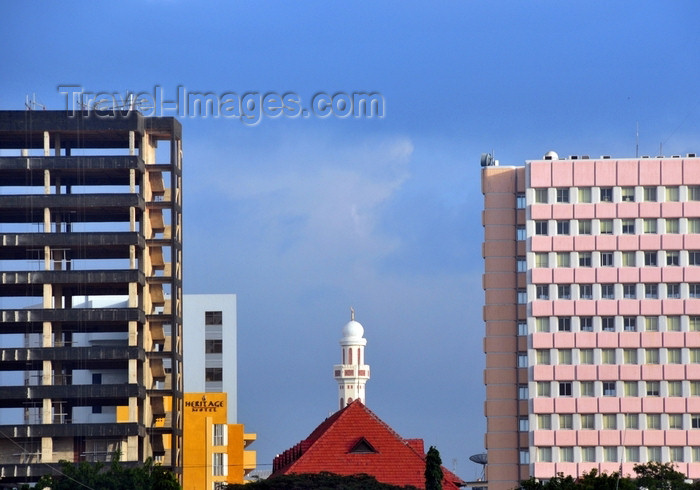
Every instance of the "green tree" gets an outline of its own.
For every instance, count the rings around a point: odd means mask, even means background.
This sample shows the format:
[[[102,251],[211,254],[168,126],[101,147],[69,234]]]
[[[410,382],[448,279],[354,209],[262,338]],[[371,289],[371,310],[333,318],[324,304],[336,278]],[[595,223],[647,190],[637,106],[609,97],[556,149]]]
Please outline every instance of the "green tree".
[[[676,470],[672,463],[649,462],[649,463],[635,465],[633,468],[637,475],[636,482],[639,487],[644,487],[650,490],[664,490],[692,488],[689,484],[685,483],[686,476],[682,473]]]
[[[428,451],[426,456],[425,473],[425,490],[442,490],[443,473],[442,468],[442,463],[439,452],[434,446],[431,446]]]
[[[103,463],[90,463],[86,462],[72,463],[65,461],[60,462],[60,474],[42,476],[33,488],[37,490],[48,488],[52,490],[74,490],[89,489],[112,490],[181,490],[180,485],[175,475],[159,465],[155,465],[150,458],[142,465],[131,467],[124,467],[119,460],[119,454],[115,453],[113,457],[112,463],[108,466]]]
[[[379,482],[372,476],[364,474],[345,476],[324,472],[316,474],[300,474],[282,475],[245,484],[228,484],[228,490],[347,490],[418,490],[412,486],[397,486]]]

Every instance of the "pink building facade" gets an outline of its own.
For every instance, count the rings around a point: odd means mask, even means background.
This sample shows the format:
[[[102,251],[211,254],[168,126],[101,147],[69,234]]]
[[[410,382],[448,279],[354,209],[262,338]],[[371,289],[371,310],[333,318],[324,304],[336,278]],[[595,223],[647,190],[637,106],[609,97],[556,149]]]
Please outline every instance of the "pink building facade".
[[[490,489],[507,490],[528,477],[549,478],[560,472],[575,476],[592,470],[633,472],[633,464],[651,461],[672,462],[690,478],[700,479],[700,158],[686,157],[617,159],[559,158],[551,152],[543,160],[527,161],[524,167],[486,166],[482,172],[485,277],[485,367],[487,433],[485,439],[488,456],[487,476]]]

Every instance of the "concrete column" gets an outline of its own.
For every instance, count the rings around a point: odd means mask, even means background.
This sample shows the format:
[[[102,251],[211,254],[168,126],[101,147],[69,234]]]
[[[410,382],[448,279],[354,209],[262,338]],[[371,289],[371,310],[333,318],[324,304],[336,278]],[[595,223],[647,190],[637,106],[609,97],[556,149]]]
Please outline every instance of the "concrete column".
[[[127,439],[126,457],[125,461],[138,461],[138,436],[128,436]]]
[[[44,156],[48,157],[49,155],[50,157],[50,146],[51,148],[50,141],[50,135],[48,131],[44,131],[43,133],[44,137]]]
[[[41,463],[55,462],[53,459],[53,441],[51,437],[41,437]]]
[[[42,414],[42,424],[52,424],[52,399],[43,399]]]
[[[134,157],[135,153],[135,132],[133,131],[129,131],[129,155]]]

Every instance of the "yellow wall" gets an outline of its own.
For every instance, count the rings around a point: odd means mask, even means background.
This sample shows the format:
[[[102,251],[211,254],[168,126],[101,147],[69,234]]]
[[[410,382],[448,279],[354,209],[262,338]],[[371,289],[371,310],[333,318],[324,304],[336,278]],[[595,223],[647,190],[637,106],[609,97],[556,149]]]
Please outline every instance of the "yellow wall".
[[[227,424],[227,393],[186,393],[184,397],[183,432],[183,490],[211,490],[214,482],[243,483],[245,474],[255,468],[255,452],[243,449],[255,439],[255,434],[244,434],[243,424]],[[228,476],[213,476],[213,453],[228,453]],[[228,446],[213,446],[213,427],[216,424],[228,425]]]

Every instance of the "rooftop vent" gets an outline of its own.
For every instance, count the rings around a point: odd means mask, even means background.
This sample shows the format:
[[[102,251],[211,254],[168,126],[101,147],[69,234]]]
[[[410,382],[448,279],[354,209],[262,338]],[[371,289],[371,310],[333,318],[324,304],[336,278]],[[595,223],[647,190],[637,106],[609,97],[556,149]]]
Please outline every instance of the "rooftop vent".
[[[555,160],[559,159],[559,158],[558,154],[554,151],[550,150],[544,155],[543,159],[546,160]]]
[[[590,158],[589,155],[583,155],[582,154],[581,159],[588,159]]]
[[[681,158],[681,155],[672,155],[672,158]]]
[[[696,156],[696,154],[694,153],[688,153],[687,156],[689,158],[695,158]]]
[[[609,159],[612,157],[609,155],[603,155],[602,154],[601,159]]]
[[[569,159],[574,160],[578,159],[579,157],[576,155],[571,155],[570,154]]]
[[[650,158],[649,155],[642,155],[641,159],[642,158]]]

